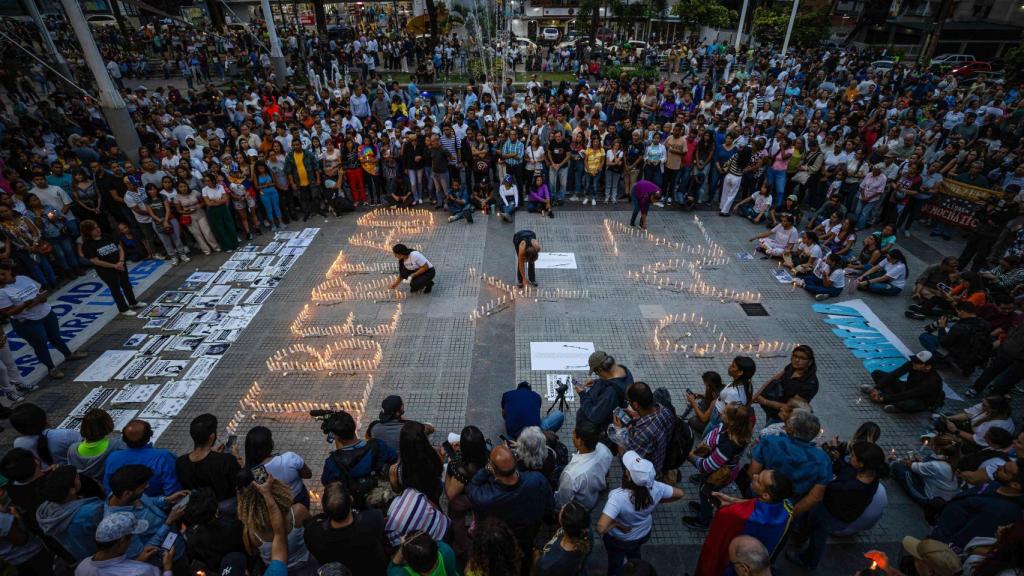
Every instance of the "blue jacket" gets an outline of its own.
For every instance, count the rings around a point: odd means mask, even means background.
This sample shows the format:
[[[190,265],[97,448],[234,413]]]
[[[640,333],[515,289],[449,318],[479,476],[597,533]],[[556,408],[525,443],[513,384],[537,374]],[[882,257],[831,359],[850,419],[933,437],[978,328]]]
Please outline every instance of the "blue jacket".
[[[177,478],[176,469],[176,456],[168,450],[154,447],[149,444],[141,448],[130,448],[111,453],[107,458],[103,479],[104,490],[109,494],[109,481],[113,473],[121,467],[132,464],[141,464],[151,469],[154,473],[145,494],[154,497],[170,495],[183,489]]]
[[[490,517],[495,517],[505,522],[514,532],[519,543],[525,545],[531,545],[547,510],[554,508],[554,498],[550,483],[542,473],[535,471],[519,471],[519,481],[512,486],[499,483],[492,474],[485,469],[480,469],[465,487],[466,492],[478,521],[484,520]]]
[[[349,472],[352,478],[361,478],[368,475],[372,472],[373,450],[368,450],[358,463],[351,467]],[[329,456],[325,462],[321,478],[322,486],[336,480],[342,480],[342,475],[333,458]],[[398,461],[398,453],[384,442],[378,442],[377,445],[380,452],[378,459],[379,464],[386,470],[386,466]],[[360,440],[357,444],[334,451],[339,453],[349,450],[355,450],[362,447],[366,444],[366,440]]]
[[[527,386],[521,386],[503,393],[501,403],[506,432],[512,439],[517,438],[523,428],[531,426],[541,426],[540,411],[542,400],[539,394]]]
[[[615,408],[623,405],[625,400],[625,392],[629,385],[634,382],[633,375],[627,367],[620,365],[626,373],[623,377],[608,380],[598,379],[594,381],[591,387],[580,393],[580,407],[577,415],[578,419],[582,418],[598,426],[603,429],[612,422],[612,413]]]
[[[38,509],[36,515],[40,529],[44,534],[53,538],[77,561],[96,553],[95,536],[96,528],[103,517],[104,504],[99,498],[81,498],[67,503],[44,502]]]
[[[945,505],[936,526],[928,537],[950,545],[953,551],[962,552],[970,540],[977,536],[992,536],[999,526],[1012,523],[1021,518],[1024,507],[1024,496],[1012,497],[999,495],[996,491],[999,487],[998,483],[991,482],[984,485],[966,490],[956,496]]]

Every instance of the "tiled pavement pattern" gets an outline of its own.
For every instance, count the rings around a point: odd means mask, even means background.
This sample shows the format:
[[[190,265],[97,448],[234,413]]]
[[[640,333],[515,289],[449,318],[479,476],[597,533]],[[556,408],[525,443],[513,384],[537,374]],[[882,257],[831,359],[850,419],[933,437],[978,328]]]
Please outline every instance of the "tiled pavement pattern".
[[[521,212],[515,226],[478,215],[477,224],[446,224],[440,212],[433,230],[401,240],[419,244],[439,271],[433,295],[407,298],[396,333],[378,337],[383,346],[383,360],[374,372],[364,424],[375,417],[382,397],[395,392],[404,397],[409,417],[434,423],[440,434],[458,431],[469,419],[494,438],[500,431],[499,394],[524,378],[541,386],[545,374],[530,371],[529,342],[543,340],[591,341],[629,367],[638,379],[668,388],[679,407],[684,388],[700,389],[700,373],[712,369],[724,374],[730,357],[688,358],[678,353],[656,352],[651,345],[653,326],[665,314],[694,312],[717,325],[733,342],[772,340],[809,343],[815,348],[822,388],[813,405],[827,427],[824,435],[846,437],[862,422],[873,419],[883,427],[882,446],[904,450],[924,428],[924,417],[887,415],[860,398],[857,387],[868,380],[863,367],[844,349],[812,308],[807,294],[775,281],[765,260],[735,261],[735,252],[753,250],[747,239],[760,230],[736,218],[722,219],[709,212],[700,213],[710,233],[732,259],[729,264],[703,272],[706,279],[722,287],[759,291],[769,317],[747,317],[735,303],[663,290],[628,279],[626,273],[648,263],[685,256],[634,238],[618,237],[619,257],[613,257],[602,219],[628,220],[628,211],[560,210],[554,220]],[[213,411],[225,425],[239,409],[239,400],[256,380],[261,384],[264,401],[356,401],[362,396],[367,375],[288,374],[269,373],[264,362],[273,352],[299,340],[288,328],[341,249],[352,262],[394,262],[390,254],[375,249],[349,246],[346,239],[358,230],[353,216],[307,224],[322,228],[315,240],[158,443],[178,453],[189,450],[188,421],[199,412]],[[470,266],[514,281],[511,234],[520,227],[534,229],[548,251],[575,252],[578,270],[538,270],[542,288],[589,289],[591,299],[519,303],[512,309],[475,322],[468,318],[473,308],[496,293],[465,272]],[[824,565],[851,572],[861,565],[857,553],[872,547],[893,551],[902,536],[926,532],[918,510],[892,485],[889,506],[880,525],[858,538],[832,544]],[[652,540],[644,550],[662,574],[680,574],[693,567],[704,535],[680,524],[685,502],[658,509]],[[328,448],[316,422],[301,414],[247,414],[238,434],[259,423],[272,427],[278,451],[295,450],[307,458],[316,479]],[[311,326],[337,324],[352,310],[357,322],[369,326],[388,322],[397,304],[362,301],[317,307]],[[89,363],[69,367],[66,381],[49,384],[29,398],[48,409],[57,423],[87,390],[70,380]],[[920,325],[901,316],[908,297],[886,298],[866,296],[867,303],[910,348],[915,349]],[[650,214],[650,231],[673,240],[697,243],[704,240],[689,214],[657,211]],[[130,334],[141,331],[141,320],[118,318],[87,345],[94,357],[106,349],[118,349]],[[216,270],[223,258],[199,258],[170,272],[144,299],[178,286],[193,269]],[[914,238],[909,256],[912,279],[929,262],[937,261],[939,252]],[[785,365],[785,356],[758,361],[758,384]],[[665,334],[699,342],[701,329],[670,327]],[[560,436],[569,445],[574,421],[571,413]],[[593,571],[600,574],[605,555],[592,554]],[[354,284],[380,274],[349,276]],[[689,279],[683,271],[665,273],[675,279]],[[619,466],[612,471],[612,486],[618,485]],[[330,338],[313,338],[305,343],[328,343]],[[13,433],[6,431],[0,441],[8,445]],[[858,296],[849,291],[833,303]],[[949,253],[955,243],[936,247]]]

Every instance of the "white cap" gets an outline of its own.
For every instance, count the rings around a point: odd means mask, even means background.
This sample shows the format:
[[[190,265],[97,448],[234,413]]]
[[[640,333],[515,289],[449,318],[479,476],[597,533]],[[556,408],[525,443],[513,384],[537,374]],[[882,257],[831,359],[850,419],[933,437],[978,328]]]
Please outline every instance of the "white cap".
[[[393,124],[391,120],[387,120],[384,122],[384,126],[386,130],[390,130],[393,128]]]
[[[933,357],[932,351],[923,350],[911,356],[910,359],[913,362],[918,362],[926,364],[930,363]]]
[[[258,153],[255,149],[251,148],[250,148],[246,151],[246,155],[250,157],[258,157]]]
[[[634,484],[648,488],[652,487],[655,481],[656,473],[653,464],[649,461],[641,457],[637,452],[630,450],[622,456],[623,466],[627,469]]]

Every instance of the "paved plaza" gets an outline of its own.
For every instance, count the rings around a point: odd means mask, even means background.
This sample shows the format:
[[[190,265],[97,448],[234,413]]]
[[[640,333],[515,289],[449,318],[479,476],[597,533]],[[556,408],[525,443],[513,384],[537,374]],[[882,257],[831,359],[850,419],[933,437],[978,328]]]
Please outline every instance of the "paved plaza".
[[[882,447],[905,451],[926,425],[924,416],[889,415],[863,399],[857,388],[870,380],[862,362],[843,346],[823,315],[812,310],[813,298],[772,276],[773,261],[737,259],[737,253],[754,251],[748,239],[761,230],[738,218],[719,218],[712,212],[699,212],[701,227],[691,213],[652,211],[648,237],[628,227],[628,212],[622,207],[559,210],[554,220],[520,212],[514,225],[479,215],[475,224],[445,223],[446,212],[429,212],[401,217],[417,223],[414,227],[396,226],[397,217],[365,218],[357,225],[358,214],[306,223],[321,230],[157,442],[178,454],[191,448],[187,425],[194,415],[211,411],[242,437],[253,424],[272,428],[277,450],[300,452],[314,470],[313,489],[329,447],[317,423],[301,410],[344,405],[358,413],[362,427],[375,418],[382,398],[395,393],[404,397],[408,417],[436,425],[435,441],[471,422],[495,440],[501,431],[500,394],[526,379],[543,395],[548,371],[532,370],[531,342],[586,342],[611,354],[640,380],[669,390],[678,409],[684,408],[684,389],[701,390],[701,374],[709,369],[723,373],[740,347],[761,347],[755,387],[786,365],[788,345],[805,342],[815,348],[821,389],[813,404],[826,428],[823,436],[847,438],[859,424],[872,419],[883,427]],[[864,563],[857,556],[872,547],[894,553],[902,536],[926,533],[920,510],[889,482],[889,505],[880,524],[863,535],[831,545],[822,568],[830,573],[850,573]],[[49,382],[29,399],[47,409],[56,425],[97,383],[73,382],[76,375],[105,350],[119,350],[134,333],[174,333],[142,329],[146,320],[117,318],[86,344],[91,359],[68,368],[65,381]],[[696,490],[683,480],[688,499],[657,509],[653,537],[644,552],[662,574],[682,574],[694,567],[705,534],[682,525],[683,509]],[[546,252],[573,253],[576,266],[537,270],[541,292],[514,300],[497,281],[515,283],[512,232],[523,228],[535,230]],[[385,248],[398,241],[420,247],[438,270],[434,293],[395,300],[379,288],[396,261]],[[916,351],[920,324],[902,318],[910,290],[896,298],[857,295],[851,288],[830,304],[860,298],[904,344]],[[146,302],[180,286],[193,271],[215,271],[229,256],[200,258],[172,269],[142,296]],[[944,252],[954,253],[955,241],[934,248],[913,238],[904,244],[912,278]],[[748,316],[735,299],[760,301],[768,315]],[[569,446],[577,402],[572,402],[560,437]],[[591,555],[592,573],[602,573],[604,553]],[[962,391],[963,379],[943,373],[953,389]],[[160,358],[189,359],[189,352],[162,352]],[[621,469],[613,467],[611,486],[618,486]],[[584,368],[573,373],[581,382],[586,375]],[[127,383],[115,380],[102,386],[119,387]],[[162,383],[168,378],[152,378],[145,383]],[[255,243],[268,244],[269,233]]]

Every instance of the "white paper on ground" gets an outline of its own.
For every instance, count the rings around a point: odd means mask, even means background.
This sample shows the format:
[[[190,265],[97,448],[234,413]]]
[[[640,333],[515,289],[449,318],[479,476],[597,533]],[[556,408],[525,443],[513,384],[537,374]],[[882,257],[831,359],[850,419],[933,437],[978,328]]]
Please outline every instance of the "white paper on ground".
[[[136,355],[136,351],[126,350],[107,350],[98,357],[80,374],[75,379],[76,382],[103,382],[108,381],[112,378]]]
[[[216,307],[221,297],[220,295],[202,295],[196,297],[190,302],[189,307],[191,309],[204,309],[208,310]]]
[[[199,336],[177,336],[165,349],[168,351],[174,351],[193,352],[203,341],[205,337]]]
[[[240,303],[248,291],[246,288],[232,288],[222,297],[218,303],[218,306],[234,306]]]
[[[255,258],[257,254],[255,251],[248,251],[244,252],[240,251],[233,254],[229,260],[230,261],[247,262]]]
[[[133,380],[142,378],[146,371],[158,359],[154,356],[142,356],[132,359],[114,378],[117,380]]]
[[[172,418],[178,415],[188,401],[186,398],[158,398],[149,403],[140,413],[139,417],[143,419],[148,419],[153,418],[157,419],[164,418]]]
[[[170,377],[177,377],[185,368],[188,364],[190,360],[177,360],[159,359],[149,368],[145,374],[145,378]]]
[[[275,254],[284,244],[281,242],[276,241],[272,241],[262,248],[259,254],[268,255]]]
[[[596,351],[593,342],[530,342],[531,360],[531,371],[585,371],[589,370],[588,362],[590,354]]]
[[[189,282],[200,282],[207,283],[211,280],[216,276],[216,272],[196,271],[189,276],[186,281]]]
[[[577,269],[575,253],[540,252],[534,267],[538,269]]]
[[[273,292],[273,288],[256,288],[244,301],[245,304],[263,304],[266,300]]]
[[[155,443],[164,432],[165,432],[172,422],[172,419],[152,418],[145,418],[150,425],[152,430],[151,442]],[[138,417],[142,418],[141,413]]]
[[[110,401],[112,405],[143,403],[148,402],[155,392],[160,388],[160,384],[131,384],[118,391]]]
[[[215,284],[208,287],[206,291],[203,292],[203,296],[207,296],[210,297],[215,296],[220,297],[226,294],[230,288],[230,286],[223,284]]]
[[[124,347],[129,348],[133,348],[139,346],[146,339],[148,335],[143,333],[138,334],[133,334],[123,345]]]
[[[156,304],[166,304],[170,305],[179,304],[187,304],[194,294],[190,292],[178,291],[168,291],[161,294],[156,300]]]
[[[200,356],[209,357],[215,356],[219,357],[226,353],[230,346],[230,342],[211,342],[207,341],[200,345],[191,355],[192,358],[199,358]]]
[[[197,359],[184,375],[179,376],[181,380],[205,380],[209,375],[219,361],[221,357],[205,356]]]
[[[166,398],[183,398],[187,399],[192,397],[204,380],[172,380],[165,383],[158,393],[156,399]]]
[[[289,240],[298,237],[299,232],[295,231],[280,231],[275,234],[275,241]]]
[[[575,400],[575,390],[572,384],[571,374],[562,373],[560,374],[546,374],[546,381],[547,401],[554,401],[557,396],[557,388],[560,382],[568,386],[564,394],[565,400],[571,402]]]
[[[178,315],[163,328],[164,330],[173,331],[183,331],[196,322],[197,318],[203,313],[199,311],[190,311],[188,312],[183,312]]]
[[[153,304],[146,309],[138,316],[145,318],[153,319],[160,318],[169,318],[175,315],[178,311],[182,309],[183,305],[175,305]]]
[[[161,329],[167,322],[167,318],[155,318],[146,322],[143,329]]]
[[[300,256],[306,251],[306,247],[285,247],[277,253],[280,256]]]
[[[156,355],[162,352],[165,347],[169,344],[173,336],[169,335],[154,335],[141,346],[137,352],[141,355]]]

